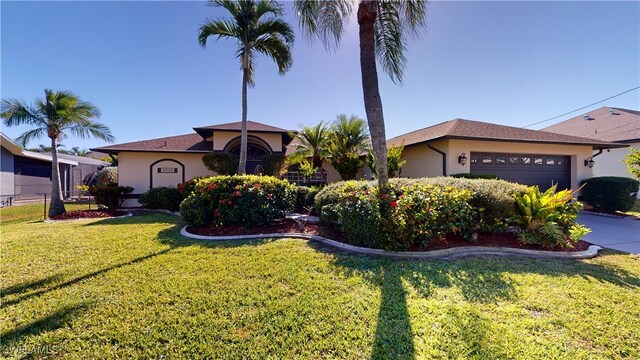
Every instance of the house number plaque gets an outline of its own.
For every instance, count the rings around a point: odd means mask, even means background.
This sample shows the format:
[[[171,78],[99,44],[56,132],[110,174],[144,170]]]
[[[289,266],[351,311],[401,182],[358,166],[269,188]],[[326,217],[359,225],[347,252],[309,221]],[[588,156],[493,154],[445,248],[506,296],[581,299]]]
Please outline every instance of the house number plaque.
[[[158,173],[177,173],[177,170],[179,169],[175,168],[160,167],[157,169]]]

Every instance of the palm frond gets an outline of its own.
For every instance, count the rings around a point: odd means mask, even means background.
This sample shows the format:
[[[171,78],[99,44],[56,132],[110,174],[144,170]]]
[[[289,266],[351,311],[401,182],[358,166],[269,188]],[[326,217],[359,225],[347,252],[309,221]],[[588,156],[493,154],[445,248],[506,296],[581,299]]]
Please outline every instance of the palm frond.
[[[22,134],[17,138],[16,137],[16,142],[22,146],[24,148],[26,148],[28,143],[35,139],[37,139],[42,138],[42,137],[47,135],[47,129],[44,127],[37,127],[39,128],[32,129],[27,131]]]
[[[287,43],[283,42],[279,37],[272,35],[268,35],[259,39],[254,46],[256,51],[268,56],[276,62],[280,75],[284,75],[289,70],[293,63],[290,47]]]
[[[45,122],[44,114],[37,109],[21,100],[15,99],[2,99],[0,110],[0,116],[4,121],[4,126],[14,126],[26,124],[36,126],[42,126]]]
[[[353,2],[346,0],[329,0],[323,1],[303,0],[294,2],[294,8],[298,15],[299,19],[299,25],[305,30],[308,36],[317,36],[327,49],[335,49],[340,42],[344,33],[349,18],[353,11]]]
[[[101,123],[88,121],[89,122],[77,123],[65,129],[64,130],[69,132],[74,135],[80,138],[94,137],[107,142],[113,142],[115,139],[111,133],[109,128],[105,125]]]
[[[402,83],[406,60],[404,53],[406,49],[403,33],[403,23],[398,12],[399,2],[379,1],[377,4],[377,14],[376,21],[374,25],[376,48],[376,54],[385,71],[390,77],[393,82],[397,84]]]
[[[256,39],[268,34],[272,35],[276,35],[282,38],[286,43],[291,44],[295,41],[295,36],[294,31],[290,25],[286,22],[280,19],[269,19],[264,21],[260,21],[257,25],[254,31]]]
[[[405,0],[396,2],[396,4],[400,18],[403,23],[403,28],[408,29],[412,35],[416,35],[426,26],[426,22],[427,10],[426,12],[427,1],[421,0]]]
[[[225,8],[232,16],[236,16],[238,14],[239,10],[238,3],[237,1],[221,0],[210,0],[209,3],[210,4],[214,6],[217,6]]]
[[[210,36],[217,36],[217,39],[224,38],[236,38],[240,37],[240,33],[238,28],[236,26],[231,20],[227,19],[209,19],[199,28],[198,37],[198,41],[201,46],[205,48],[207,40]]]
[[[255,7],[256,19],[260,19],[263,15],[271,14],[274,16],[283,16],[284,12],[281,5],[275,1],[265,0],[261,0]]]

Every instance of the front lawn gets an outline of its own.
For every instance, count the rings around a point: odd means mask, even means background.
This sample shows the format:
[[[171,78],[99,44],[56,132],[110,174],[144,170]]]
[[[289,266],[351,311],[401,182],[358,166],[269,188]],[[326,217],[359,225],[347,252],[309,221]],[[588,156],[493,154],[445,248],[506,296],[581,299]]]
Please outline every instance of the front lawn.
[[[84,220],[65,223],[44,223],[31,220],[3,221],[12,215],[3,209],[0,274],[2,293],[0,324],[2,356],[19,358],[34,352],[39,356],[81,358],[174,358],[411,358],[581,358],[640,358],[640,261],[637,256],[608,252],[592,260],[576,261],[488,258],[470,258],[453,261],[399,261],[350,255],[295,239],[215,243],[180,238],[178,219],[167,215],[144,215],[121,219]]]

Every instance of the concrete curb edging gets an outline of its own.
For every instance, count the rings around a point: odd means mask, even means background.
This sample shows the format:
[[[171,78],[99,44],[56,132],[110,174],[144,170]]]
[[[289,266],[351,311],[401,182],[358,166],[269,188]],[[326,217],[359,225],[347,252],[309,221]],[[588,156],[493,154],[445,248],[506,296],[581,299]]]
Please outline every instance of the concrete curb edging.
[[[199,240],[224,241],[262,239],[295,238],[313,241],[345,251],[358,254],[387,257],[401,259],[453,259],[461,257],[482,255],[503,256],[520,256],[538,258],[571,259],[588,259],[597,256],[602,247],[594,245],[591,245],[587,250],[579,252],[559,252],[521,249],[500,247],[492,247],[472,246],[420,252],[396,252],[360,247],[342,243],[334,240],[314,235],[295,233],[279,234],[281,233],[269,234],[241,235],[231,236],[207,236],[192,234],[187,231],[187,225],[180,229],[180,234],[185,237]]]
[[[123,215],[115,217],[111,217],[91,218],[82,218],[72,219],[54,220],[48,219],[43,221],[46,223],[51,223],[64,222],[80,220],[90,220],[103,219],[101,220],[110,219],[117,219],[121,218],[132,217],[133,215],[132,213],[128,212],[124,215]]]

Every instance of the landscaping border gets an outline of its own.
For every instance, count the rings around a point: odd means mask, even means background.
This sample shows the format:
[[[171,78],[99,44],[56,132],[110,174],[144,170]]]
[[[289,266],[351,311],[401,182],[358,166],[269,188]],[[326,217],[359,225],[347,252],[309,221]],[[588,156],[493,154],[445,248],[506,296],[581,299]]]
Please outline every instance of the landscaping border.
[[[180,229],[180,234],[185,237],[199,240],[222,241],[265,239],[295,238],[313,241],[348,252],[365,255],[387,257],[399,259],[452,259],[469,256],[480,256],[484,255],[495,256],[520,256],[536,258],[555,259],[588,259],[597,256],[602,247],[595,245],[591,245],[587,250],[578,252],[560,252],[536,250],[521,249],[501,247],[487,247],[479,246],[459,247],[439,250],[416,252],[396,252],[360,247],[347,244],[319,236],[298,233],[241,235],[229,236],[207,236],[192,234],[187,231],[187,225]]]
[[[128,212],[124,215],[112,217],[103,217],[85,218],[67,219],[57,220],[47,219],[43,221],[46,223],[53,223],[64,222],[82,220],[96,220],[115,219],[124,218],[133,216],[133,214],[129,212]]]

